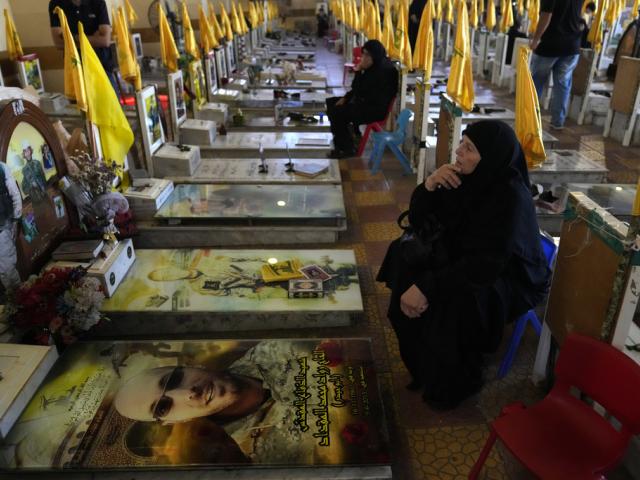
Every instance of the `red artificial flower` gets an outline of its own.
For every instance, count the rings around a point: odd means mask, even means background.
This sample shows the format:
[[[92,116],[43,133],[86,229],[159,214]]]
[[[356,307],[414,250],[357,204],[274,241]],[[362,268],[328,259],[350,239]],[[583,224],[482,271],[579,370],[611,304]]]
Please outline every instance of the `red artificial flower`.
[[[367,436],[369,431],[369,425],[365,422],[362,421],[358,422],[353,422],[348,424],[343,428],[341,432],[341,436],[347,443],[352,444],[359,444],[363,443]]]

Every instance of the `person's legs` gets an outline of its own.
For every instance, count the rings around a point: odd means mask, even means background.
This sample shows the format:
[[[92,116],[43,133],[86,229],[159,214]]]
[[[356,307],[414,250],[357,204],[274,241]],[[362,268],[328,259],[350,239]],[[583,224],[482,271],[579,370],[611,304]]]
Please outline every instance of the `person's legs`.
[[[578,63],[579,54],[560,57],[553,67],[553,83],[554,81],[550,106],[551,116],[551,124],[558,127],[563,127],[567,115],[572,81],[572,74]]]
[[[530,67],[531,73],[539,100],[542,98],[544,88],[548,82],[549,76],[554,65],[558,57],[545,57],[532,53],[531,58]]]
[[[333,135],[334,149],[341,152],[350,153],[354,150],[352,137],[349,128],[350,118],[347,106],[336,106],[336,102],[342,97],[331,97],[326,100],[327,108],[327,113],[330,123],[330,128]]]

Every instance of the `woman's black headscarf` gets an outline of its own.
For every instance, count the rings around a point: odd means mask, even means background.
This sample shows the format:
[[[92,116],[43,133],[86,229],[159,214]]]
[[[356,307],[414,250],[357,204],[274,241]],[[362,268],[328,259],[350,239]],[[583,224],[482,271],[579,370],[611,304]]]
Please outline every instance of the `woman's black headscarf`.
[[[363,50],[367,51],[371,57],[373,61],[373,66],[376,67],[380,65],[387,56],[386,49],[380,41],[373,39],[375,40],[368,40],[363,46]]]

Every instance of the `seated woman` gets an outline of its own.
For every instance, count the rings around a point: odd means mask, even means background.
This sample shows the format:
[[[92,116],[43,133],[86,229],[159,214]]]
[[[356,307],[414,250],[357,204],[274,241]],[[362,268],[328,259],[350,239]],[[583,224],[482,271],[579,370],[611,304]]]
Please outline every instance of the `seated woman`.
[[[522,149],[511,127],[500,121],[483,121],[470,125],[463,133],[462,141],[456,151],[456,162],[439,168],[413,191],[408,217],[411,226],[425,241],[420,243],[425,249],[418,248],[403,236],[391,244],[377,278],[392,290],[388,316],[399,340],[401,358],[413,378],[407,389],[424,391],[423,398],[432,409],[451,409],[482,388],[483,353],[494,352],[500,344],[505,323],[515,320],[542,300],[548,289],[550,273],[541,245],[539,229],[529,187],[528,173]]]
[[[334,143],[334,150],[329,154],[329,158],[345,158],[355,155],[355,150],[352,135],[350,131],[350,123],[356,128],[360,125],[382,120],[386,117],[390,102],[396,96],[398,88],[398,72],[393,63],[387,58],[384,46],[378,40],[369,40],[363,45],[361,61],[356,68],[356,72],[351,89],[344,97],[331,97],[326,100],[328,118],[330,120]]]

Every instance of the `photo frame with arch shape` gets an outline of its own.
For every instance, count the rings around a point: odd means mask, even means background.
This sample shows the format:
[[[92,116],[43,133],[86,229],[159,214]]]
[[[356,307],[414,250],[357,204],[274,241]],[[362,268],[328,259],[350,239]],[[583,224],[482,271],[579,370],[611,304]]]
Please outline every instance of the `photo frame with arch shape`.
[[[225,50],[221,47],[217,47],[214,51],[216,66],[218,77],[218,87],[222,87],[221,82],[222,84],[222,78],[228,78],[229,74],[227,71],[227,66],[225,58]]]
[[[65,155],[56,133],[47,116],[37,106],[27,101],[18,99],[0,101],[0,159],[6,163],[17,182],[23,197],[22,220],[16,244],[17,256],[17,269],[23,279],[38,271],[49,261],[51,253],[59,244],[64,234],[75,220],[69,216],[70,209],[57,184],[67,173]],[[66,205],[65,214],[61,214],[60,202]]]
[[[214,52],[209,52],[205,59],[205,70],[207,89],[207,96],[209,101],[213,101],[212,98],[215,92],[218,88],[218,79],[216,62]]]
[[[22,88],[29,86],[33,88],[39,93],[45,92],[39,60],[36,54],[30,54],[22,57],[17,61],[19,81]]]
[[[173,138],[176,139],[179,137],[179,128],[187,118],[187,106],[184,97],[184,82],[182,70],[177,70],[177,71],[168,75],[167,79],[167,83],[172,126]]]
[[[191,91],[195,98],[193,99],[192,106],[194,114],[207,100],[205,75],[201,61],[197,60],[190,63],[189,66],[189,86]]]
[[[153,155],[165,142],[165,136],[160,117],[160,105],[157,98],[155,86],[150,85],[137,92],[136,97],[136,106],[138,114],[143,142],[143,146],[147,163],[150,164]]]

